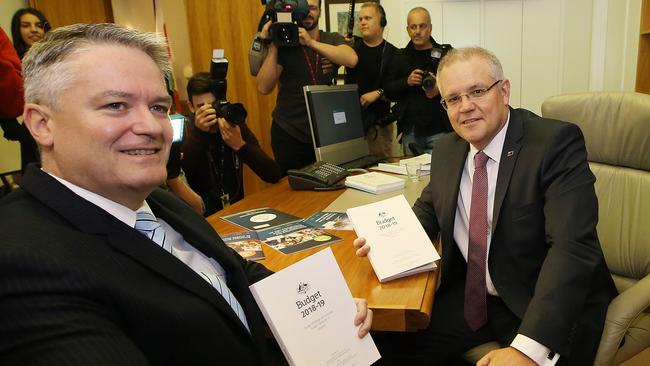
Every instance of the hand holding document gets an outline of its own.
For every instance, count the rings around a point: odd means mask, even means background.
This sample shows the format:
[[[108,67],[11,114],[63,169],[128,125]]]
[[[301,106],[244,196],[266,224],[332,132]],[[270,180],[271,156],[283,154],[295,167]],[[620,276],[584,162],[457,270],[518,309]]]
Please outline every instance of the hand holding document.
[[[367,244],[361,240],[355,240],[355,245],[358,249],[357,255],[367,255],[379,281],[384,282],[418,273],[432,270],[437,267],[435,261],[440,258],[429,238],[403,195],[381,201],[353,208],[346,210],[358,236],[367,239]]]

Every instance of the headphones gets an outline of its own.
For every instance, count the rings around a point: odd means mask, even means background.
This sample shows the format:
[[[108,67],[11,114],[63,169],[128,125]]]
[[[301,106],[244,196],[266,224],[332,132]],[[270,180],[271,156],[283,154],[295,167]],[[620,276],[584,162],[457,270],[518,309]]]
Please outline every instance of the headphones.
[[[376,3],[376,8],[380,14],[381,18],[380,19],[380,25],[383,29],[387,24],[387,20],[385,11],[383,7],[383,6],[378,3]]]

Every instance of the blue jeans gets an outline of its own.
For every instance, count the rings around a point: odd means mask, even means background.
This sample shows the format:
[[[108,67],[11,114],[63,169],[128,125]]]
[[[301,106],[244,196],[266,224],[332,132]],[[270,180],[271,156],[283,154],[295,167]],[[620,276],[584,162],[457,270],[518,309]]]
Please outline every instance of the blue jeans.
[[[415,143],[426,153],[431,154],[433,144],[440,138],[444,135],[444,133],[440,133],[429,136],[420,136],[416,137],[413,131],[402,134],[402,148],[404,155],[415,155],[413,151],[409,148],[409,144]]]

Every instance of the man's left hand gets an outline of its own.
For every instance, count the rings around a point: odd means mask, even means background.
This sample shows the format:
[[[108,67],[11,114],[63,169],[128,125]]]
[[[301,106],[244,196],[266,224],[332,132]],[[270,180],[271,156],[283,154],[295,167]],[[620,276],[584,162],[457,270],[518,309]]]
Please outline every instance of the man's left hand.
[[[236,125],[232,125],[223,118],[217,118],[218,122],[220,133],[224,142],[234,151],[238,151],[245,143],[242,137],[240,127]]]
[[[525,366],[537,366],[537,363],[515,348],[511,347],[501,348],[490,352],[478,361],[476,365],[479,366],[497,366],[502,365],[511,366],[509,365],[518,366],[518,365]]]
[[[354,300],[356,304],[357,310],[354,322],[355,326],[360,326],[358,334],[359,338],[363,338],[367,334],[371,327],[372,323],[373,313],[371,309],[368,309],[366,299],[361,299],[355,298]]]

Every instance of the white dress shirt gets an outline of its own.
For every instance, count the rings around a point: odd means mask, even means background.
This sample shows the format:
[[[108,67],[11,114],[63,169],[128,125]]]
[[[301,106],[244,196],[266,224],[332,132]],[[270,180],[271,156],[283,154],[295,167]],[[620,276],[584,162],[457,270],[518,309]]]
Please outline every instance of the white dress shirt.
[[[469,240],[469,221],[472,193],[472,189],[474,166],[474,155],[480,151],[470,144],[470,149],[463,170],[460,184],[454,228],[454,239],[467,262]],[[509,123],[510,114],[509,113],[506,122],[503,127],[486,147],[482,150],[489,158],[486,165],[488,180],[488,192],[487,215],[489,232],[493,234],[493,217],[495,193],[500,160]],[[510,345],[525,354],[539,365],[552,366],[557,362],[559,355],[550,353],[550,349],[532,339],[518,333]],[[488,293],[495,296],[499,295],[491,279],[486,257],[486,288]],[[487,239],[488,256],[491,243],[491,234]],[[553,360],[547,359],[550,354]]]

